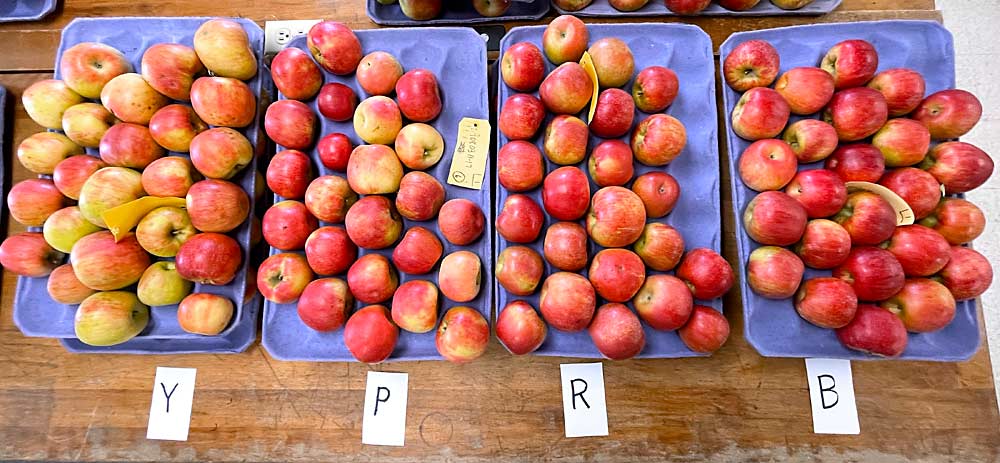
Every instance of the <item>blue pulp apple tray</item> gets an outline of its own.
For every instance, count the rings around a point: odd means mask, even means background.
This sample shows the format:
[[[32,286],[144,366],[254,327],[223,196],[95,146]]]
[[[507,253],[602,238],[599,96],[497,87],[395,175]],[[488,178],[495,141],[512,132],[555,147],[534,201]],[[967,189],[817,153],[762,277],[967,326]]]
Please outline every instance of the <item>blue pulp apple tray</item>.
[[[737,45],[751,39],[767,40],[778,50],[781,60],[781,72],[800,66],[817,66],[829,48],[841,41],[849,39],[863,39],[871,42],[879,53],[879,70],[901,67],[914,69],[925,77],[927,94],[955,86],[953,38],[939,23],[927,21],[879,21],[867,22],[798,26],[733,34],[720,48],[720,56],[725,57]],[[741,268],[745,338],[760,354],[770,357],[814,357],[868,360],[878,358],[842,347],[832,330],[817,327],[800,318],[794,309],[792,299],[772,300],[756,295],[751,289]],[[980,332],[975,301],[958,302],[956,317],[948,327],[934,333],[910,334],[907,348],[899,358],[904,360],[959,361],[968,359],[977,352],[980,342]],[[737,162],[740,155],[751,143],[736,136],[732,130],[730,113],[741,95],[723,83],[723,98],[726,115],[728,151],[731,176],[738,252],[744,269],[750,253],[759,245],[747,237],[741,216],[746,206],[756,193],[743,185],[738,173]],[[830,272],[807,268],[804,279],[822,276],[829,276]],[[801,170],[822,168],[822,162],[799,166]]]
[[[647,67],[655,65],[668,67],[678,75],[679,95],[665,112],[683,122],[687,133],[687,144],[681,154],[666,167],[650,167],[634,162],[635,176],[654,171],[666,171],[676,179],[680,186],[680,197],[673,211],[664,218],[649,220],[669,224],[681,232],[685,241],[685,249],[708,248],[721,251],[721,221],[719,165],[712,42],[701,29],[691,25],[649,23],[645,24],[587,24],[591,42],[607,37],[617,37],[626,42],[635,57],[635,74]],[[572,334],[549,328],[546,341],[535,351],[536,355],[594,358],[602,357],[586,330]],[[643,324],[647,344],[638,358],[667,358],[700,356],[685,346],[675,332],[659,331]],[[546,26],[515,27],[501,40],[501,54],[514,44],[525,41],[533,43],[541,49],[541,37]],[[496,283],[498,313],[512,300],[525,300],[538,310],[541,284],[534,295],[527,297],[513,296]],[[515,93],[500,79],[498,83],[498,106],[502,107],[507,98]],[[546,222],[540,237],[528,246],[542,254],[543,230],[557,221],[546,215]],[[495,209],[498,214],[508,196],[506,189],[498,186]],[[533,141],[542,151],[544,128],[554,115],[549,114]],[[722,311],[722,299],[694,302]],[[541,205],[541,186],[525,193]],[[495,248],[497,253],[508,247],[508,242],[497,235]],[[497,129],[498,148],[504,146],[509,140]],[[634,116],[634,126],[650,115],[637,111]],[[591,241],[588,251],[591,259],[601,248]],[[602,139],[591,134],[589,148],[593,149]],[[550,172],[559,167],[546,158],[546,171]],[[545,262],[545,275],[559,271]],[[600,188],[590,179],[591,195]],[[546,61],[546,72],[551,72],[556,66]],[[587,171],[586,159],[575,167]],[[628,144],[631,131],[620,139]],[[624,87],[629,92],[633,86],[631,79]]]
[[[769,0],[761,0],[757,5],[747,11],[735,11],[726,9],[714,2],[707,8],[697,15],[702,16],[785,16],[789,15],[808,16],[818,16],[831,12],[839,6],[842,0],[816,0],[800,9],[792,10],[785,10],[773,5]],[[553,2],[553,8],[561,14],[570,14],[582,17],[607,17],[678,16],[667,9],[663,0],[649,0],[646,5],[635,11],[620,11],[611,6],[609,0],[594,0],[591,4],[577,11],[568,11],[558,7]]]
[[[59,63],[62,52],[74,44],[90,41],[97,41],[115,47],[130,60],[135,70],[139,69],[142,55],[149,46],[158,43],[180,43],[191,46],[195,30],[204,22],[212,18],[179,17],[170,18],[129,17],[125,18],[77,18],[64,28],[55,64],[55,79],[60,78]],[[51,299],[46,288],[47,278],[35,278],[19,277],[14,302],[14,322],[26,336],[65,338],[74,338],[74,319],[76,306],[59,304]],[[221,295],[233,301],[241,301],[245,290],[250,245],[250,220],[229,234],[239,242],[243,250],[243,261],[234,281],[227,285],[219,286],[196,284],[193,292],[206,292]],[[199,336],[181,331],[176,318],[176,305],[151,308],[150,325],[138,336],[152,338],[178,338],[191,339]],[[235,19],[243,26],[249,36],[259,63],[262,59],[263,32],[256,23],[245,19]],[[251,199],[252,211],[255,178],[253,169],[248,167],[231,180],[241,186]],[[265,140],[256,122],[240,131],[256,146],[255,158],[262,156]],[[246,83],[258,97],[269,98],[268,75],[261,71]],[[97,149],[87,149],[88,154],[98,156]],[[187,157],[186,153],[171,153],[169,155]],[[224,334],[236,328],[233,322]],[[237,313],[233,320],[244,320]],[[258,102],[258,121],[261,113]]]
[[[485,17],[481,15],[473,8],[471,0],[445,0],[441,15],[434,19],[420,21],[411,19],[403,14],[398,1],[388,5],[380,3],[376,0],[367,0],[367,14],[370,19],[377,24],[387,26],[454,25],[488,23],[504,21],[537,20],[544,16],[550,9],[548,0],[542,0],[514,1],[505,13],[497,17]]]
[[[429,124],[440,132],[445,141],[444,155],[436,165],[425,171],[439,180],[446,190],[446,200],[465,198],[482,206],[485,217],[491,217],[490,203],[491,182],[486,174],[480,190],[467,189],[446,183],[456,144],[459,120],[466,117],[489,119],[489,106],[487,98],[486,50],[484,41],[470,28],[399,28],[355,31],[365,52],[383,50],[395,56],[406,71],[420,67],[432,71],[437,77],[443,103],[442,113]],[[324,334],[310,329],[298,317],[296,304],[277,304],[265,300],[262,344],[274,358],[285,360],[326,361],[354,361],[343,342],[343,328]],[[422,226],[436,233],[444,248],[443,256],[459,250],[472,251],[481,258],[483,283],[477,298],[467,303],[455,303],[440,295],[439,319],[451,306],[468,306],[479,310],[489,321],[492,301],[492,286],[485,283],[493,271],[489,221],[483,235],[468,246],[455,246],[443,238],[435,220],[416,222],[404,219],[404,232],[414,226]],[[442,360],[435,347],[435,331],[417,334],[401,330],[396,348],[388,361]],[[331,133],[345,133],[355,147],[364,142],[355,134],[352,121],[334,122],[321,116],[314,99],[307,102],[322,123],[317,139]],[[367,96],[352,76],[337,76],[324,71],[325,82],[339,82],[353,89],[361,100]],[[308,151],[318,175],[345,175],[326,168],[319,160],[318,152],[314,148]],[[400,272],[400,284],[412,280],[428,280],[437,283],[438,266],[427,275],[410,275]],[[298,37],[286,46],[308,50],[304,37]],[[359,256],[374,251],[391,258],[392,247],[375,251],[359,249]],[[355,309],[366,305],[356,301]],[[271,255],[281,252],[271,248]],[[276,203],[283,198],[275,196]],[[491,168],[488,160],[486,170]],[[321,222],[320,226],[332,224]]]
[[[7,22],[32,21],[40,20],[54,11],[57,5],[57,0],[7,0],[0,3],[0,23]]]

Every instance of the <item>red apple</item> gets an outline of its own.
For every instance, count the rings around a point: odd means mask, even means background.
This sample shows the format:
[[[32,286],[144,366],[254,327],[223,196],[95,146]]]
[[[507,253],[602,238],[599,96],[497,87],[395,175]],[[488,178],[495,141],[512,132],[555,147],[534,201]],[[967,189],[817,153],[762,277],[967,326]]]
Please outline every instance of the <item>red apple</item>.
[[[47,287],[47,291],[52,300],[60,304],[73,305],[79,304],[96,291],[84,285],[76,276],[71,264],[63,264],[53,270],[48,276]]]
[[[165,150],[153,140],[148,128],[142,125],[126,123],[119,123],[109,128],[101,139],[99,149],[101,159],[108,165],[138,169],[143,169],[152,162],[165,154]]]
[[[100,93],[106,83],[116,76],[133,71],[133,67],[127,58],[118,50],[105,44],[94,42],[83,42],[72,46],[62,52],[59,63],[59,70],[65,85],[85,98],[96,99],[100,97]]]
[[[838,278],[828,277],[822,277],[805,280],[795,297],[795,309],[803,319],[819,327],[832,329],[844,327],[853,319],[857,311],[858,299],[850,284]]]
[[[512,140],[526,140],[532,138],[538,130],[545,116],[545,108],[539,100],[530,94],[516,94],[507,98],[501,108],[498,118],[498,127],[503,135]]]
[[[723,76],[727,84],[734,90],[738,92],[743,92],[752,88],[769,86],[777,78],[780,66],[780,58],[776,49],[769,42],[762,40],[749,40],[738,45],[726,56],[723,62]]]
[[[718,252],[705,248],[698,248],[690,251],[686,254],[675,271],[675,275],[686,283],[696,299],[708,300],[720,297],[729,291],[735,282],[735,277],[731,266]]]
[[[277,144],[287,149],[306,149],[311,146],[315,136],[317,121],[316,116],[306,104],[296,100],[279,100],[268,106],[265,116],[265,130],[268,136]]]
[[[829,269],[842,264],[847,258],[851,250],[851,238],[848,232],[836,222],[824,219],[815,219],[808,222],[801,239],[795,246],[795,251],[807,266],[818,269]]]
[[[270,68],[272,80],[280,93],[286,98],[297,100],[308,100],[317,94],[323,84],[323,75],[308,53],[299,48],[293,47],[287,47],[278,53],[272,60]]]
[[[604,357],[613,360],[624,360],[634,357],[640,353],[645,346],[645,335],[641,324],[638,318],[627,306],[617,303],[609,303],[598,308],[588,329],[591,338],[597,348]]]
[[[394,90],[396,83],[403,73],[403,68],[392,54],[382,51],[374,51],[363,57],[357,67],[356,80],[363,90],[370,95],[390,95]]]
[[[349,268],[346,278],[351,294],[359,301],[365,303],[377,303],[389,300],[393,295],[399,285],[398,275],[387,258],[379,254],[369,253],[361,256]]]
[[[661,271],[668,271],[674,269],[680,261],[684,251],[684,240],[679,231],[667,224],[657,222],[647,223],[640,238],[634,243],[633,249],[636,253],[650,269]]]
[[[190,90],[194,79],[205,73],[205,68],[194,49],[188,46],[174,43],[159,43],[151,46],[143,53],[141,61],[141,75],[153,89],[173,100],[186,101],[190,99]]]
[[[207,178],[230,179],[234,177],[248,165],[252,163],[254,155],[254,147],[244,135],[237,131],[230,128],[218,127],[199,133],[190,143],[190,154],[191,162],[198,171]]]
[[[543,284],[539,304],[540,312],[547,323],[557,330],[571,332],[581,331],[589,325],[593,316],[596,306],[596,297],[594,288],[586,278],[578,274],[566,272],[558,272],[550,274]]]
[[[878,183],[899,195],[911,208],[916,219],[919,220],[929,215],[938,204],[941,199],[941,186],[933,176],[922,170],[911,167],[904,167],[887,172]]]
[[[316,146],[316,150],[321,162],[326,168],[337,171],[342,172],[346,171],[350,156],[354,148],[349,138],[344,133],[329,133],[318,141]]]
[[[358,251],[356,245],[351,241],[343,227],[325,226],[317,229],[308,236],[304,246],[306,258],[309,265],[316,274],[323,275],[336,275],[344,273],[357,258]]]
[[[511,89],[520,92],[530,92],[536,89],[545,76],[545,59],[538,47],[529,42],[519,42],[507,48],[503,53],[500,66],[502,79]]]
[[[911,119],[901,118],[895,118],[887,121],[883,127],[875,134],[872,140],[872,144],[881,151],[885,159],[886,167],[897,167],[913,165],[919,163],[924,157],[930,145],[930,135],[926,128],[920,123]]]
[[[442,110],[442,104],[439,87],[435,75],[427,69],[413,69],[402,75],[396,83],[395,89],[400,110],[407,119],[414,122],[428,122],[436,118]]]
[[[318,222],[309,212],[303,203],[292,200],[285,200],[277,203],[270,207],[265,213],[262,220],[263,237],[271,247],[287,251],[303,249],[310,234],[318,228]]]
[[[787,194],[795,199],[803,206],[809,218],[819,218],[832,216],[842,208],[847,198],[847,190],[844,183],[837,174],[825,169],[814,169],[802,171],[796,174],[785,190]]]
[[[626,92],[618,88],[609,88],[604,90],[599,94],[594,115],[590,123],[590,129],[594,135],[604,138],[617,138],[626,134],[632,127],[633,118],[635,107],[632,97]]]
[[[86,180],[97,171],[108,166],[96,156],[82,155],[70,156],[57,164],[52,175],[52,179],[55,185],[63,195],[74,200],[79,199],[81,190]]]
[[[549,173],[545,178],[542,192],[543,206],[549,215],[558,220],[570,221],[578,219],[586,213],[590,196],[590,187],[586,176],[580,169],[570,166],[565,166],[557,169]]]
[[[908,332],[925,333],[939,330],[951,323],[955,316],[956,302],[948,288],[936,281],[924,278],[909,278],[905,283],[900,291],[890,298],[879,305],[897,315],[902,320]]]
[[[546,56],[552,63],[558,65],[568,62],[575,62],[580,60],[588,45],[589,35],[585,24],[579,19],[571,15],[560,15],[551,21],[543,33],[542,38],[543,49]]]
[[[775,139],[765,139],[756,141],[746,148],[740,156],[738,164],[738,169],[741,180],[749,188],[756,191],[780,190],[786,186],[796,175],[798,164],[796,154],[786,142]]]
[[[648,166],[665,166],[680,155],[686,144],[687,139],[685,126],[674,117],[664,114],[652,114],[638,124],[632,132],[630,143],[633,154],[638,162]]]
[[[514,355],[525,355],[538,349],[545,340],[547,335],[547,327],[545,323],[530,304],[524,301],[517,300],[507,304],[498,314],[496,324],[496,334],[501,343]]]
[[[932,94],[922,101],[912,114],[912,118],[922,123],[928,128],[932,138],[937,139],[948,139],[957,138],[967,133],[978,123],[982,114],[982,106],[978,99],[970,92],[959,89],[947,89]]]
[[[543,252],[548,263],[559,270],[574,272],[582,269],[586,266],[588,259],[588,237],[583,227],[573,222],[559,222],[550,225],[546,231],[543,247]]]
[[[448,201],[442,206],[438,215],[438,226],[441,233],[450,243],[461,246],[469,245],[479,239],[483,232],[485,225],[485,217],[479,206],[467,199],[457,198]]]
[[[199,117],[192,107],[179,104],[171,104],[159,109],[152,117],[149,122],[149,132],[153,139],[161,146],[169,151],[180,152],[189,152],[191,142],[195,136],[209,128]]]
[[[190,188],[194,183],[202,178],[188,159],[176,156],[168,156],[156,160],[149,164],[142,172],[141,181],[143,189],[151,196],[170,197],[185,197]]]
[[[335,331],[345,324],[354,302],[347,285],[343,280],[335,278],[323,278],[310,282],[304,289],[297,303],[297,312],[299,317],[305,325],[314,330],[322,332]]]
[[[679,89],[679,81],[674,71],[662,66],[650,66],[639,72],[635,79],[632,89],[632,95],[636,107],[640,110],[647,113],[658,113],[670,106],[677,96]]]
[[[637,195],[630,190],[622,187],[613,186],[603,188],[594,194],[587,220],[587,230],[589,235],[594,242],[604,247],[622,247],[631,244],[637,240],[642,233],[646,218],[644,205]]]
[[[438,275],[438,284],[442,293],[449,299],[456,302],[468,302],[474,300],[479,294],[482,282],[482,267],[479,257],[471,251],[455,251],[447,255],[442,259]]]
[[[278,304],[288,304],[297,301],[307,285],[313,280],[313,274],[305,257],[296,253],[278,253],[267,258],[260,264],[257,274],[256,286],[264,298]]]
[[[445,201],[445,191],[443,186],[431,175],[418,171],[412,171],[403,176],[399,185],[399,190],[396,195],[395,204],[400,214],[405,218],[416,221],[425,221],[433,219],[438,213]]]
[[[226,285],[233,281],[242,262],[242,252],[238,243],[231,237],[218,233],[200,233],[191,237],[181,245],[177,253],[175,261],[178,274],[185,279],[201,284],[218,285]]]
[[[814,119],[802,119],[788,126],[783,135],[783,139],[791,148],[800,163],[809,163],[819,161],[827,158],[834,152],[838,144],[838,138],[836,130],[828,123]]]
[[[910,113],[915,110],[922,100],[925,92],[925,81],[920,73],[911,69],[900,68],[886,70],[879,73],[867,84],[868,87],[876,90],[883,94],[887,102],[890,117],[899,117]]]
[[[65,255],[49,246],[40,232],[21,232],[7,237],[0,245],[0,265],[6,271],[22,276],[34,278],[47,276],[62,263]]]
[[[703,353],[711,353],[716,351],[724,345],[730,333],[729,323],[723,314],[710,307],[695,305],[688,322],[678,330],[678,334],[686,346],[693,351]]]
[[[451,308],[446,312],[436,333],[435,344],[438,351],[446,360],[456,363],[464,363],[475,360],[485,353],[490,337],[489,323],[480,312],[470,307],[461,306]]]
[[[100,100],[103,106],[116,118],[124,122],[147,125],[155,112],[169,103],[168,98],[157,91],[138,73],[124,73],[109,80],[101,90]],[[66,122],[67,115],[64,114],[64,127],[71,139],[75,138],[69,135]]]
[[[134,235],[130,233],[118,240],[108,231],[100,231],[82,237],[74,244],[70,259],[80,282],[94,290],[109,291],[123,288],[137,282],[150,263],[150,257],[139,244]],[[221,261],[217,266],[221,268],[225,266]]]
[[[845,347],[874,355],[885,357],[896,357],[902,354],[907,345],[908,337],[906,329],[900,318],[887,310],[872,304],[859,304],[854,319],[847,325],[836,330],[837,337]]]
[[[956,194],[968,192],[984,184],[992,174],[994,166],[993,160],[985,152],[973,145],[962,142],[946,142],[933,147],[919,167],[926,170],[938,180],[945,188],[946,194]]]
[[[970,248],[958,246],[953,246],[950,251],[950,260],[935,278],[947,287],[957,301],[972,299],[981,295],[990,287],[993,277],[992,267],[988,260],[980,253]]]
[[[399,329],[390,319],[390,312],[386,307],[379,305],[370,305],[359,310],[350,317],[345,325],[343,337],[345,345],[351,353],[358,361],[371,364],[379,363],[389,358],[395,348],[399,334]]]
[[[648,218],[662,218],[672,211],[680,195],[680,188],[673,176],[665,172],[654,171],[638,176],[632,185],[632,190],[643,202]]]
[[[309,49],[316,61],[326,70],[336,75],[348,75],[355,71],[362,57],[362,48],[360,42],[352,30],[344,24],[339,22],[326,20],[313,25],[307,33],[307,41]]]
[[[693,297],[690,290],[684,282],[678,278],[670,275],[656,274],[647,278],[633,300],[633,304],[639,316],[648,324],[655,329],[666,331],[675,330],[684,325],[690,317],[693,307]]]
[[[610,302],[626,302],[632,298],[642,285],[645,279],[645,271],[644,264],[641,258],[631,251],[624,249],[604,249],[595,255],[588,272],[588,278],[599,296]]]
[[[699,13],[710,5],[710,0],[665,0],[666,7],[671,11],[679,15],[694,15]]]
[[[525,141],[517,140],[508,143],[501,147],[497,155],[497,177],[501,186],[512,192],[521,192],[533,189],[542,183],[545,175],[545,165],[541,153],[535,145]]]
[[[879,150],[870,144],[858,143],[854,144],[841,144],[824,163],[824,167],[838,174],[844,182],[855,181],[878,182],[885,170],[884,158]]]
[[[802,115],[809,115],[820,111],[830,100],[834,93],[834,80],[830,73],[816,67],[799,67],[788,70],[780,76],[775,84],[775,89],[787,102],[793,114]]]
[[[561,165],[575,165],[585,158],[589,141],[590,129],[586,123],[575,116],[562,114],[553,118],[546,127],[544,135],[543,148],[547,158],[553,163]]]
[[[950,244],[935,230],[917,224],[897,227],[885,248],[894,255],[901,265],[906,276],[931,276],[943,268],[950,258]]]
[[[192,223],[199,231],[208,232],[226,233],[233,230],[245,221],[249,215],[249,198],[245,191],[235,184],[224,180],[207,179],[198,182],[191,186],[186,197],[186,207]]]
[[[880,301],[890,297],[902,288],[905,280],[903,269],[898,260],[889,252],[878,247],[860,246],[852,249],[847,259],[839,266],[834,269],[832,275],[842,279],[851,284],[858,298],[865,301]]]
[[[272,157],[266,172],[267,186],[276,194],[286,199],[300,199],[304,196],[311,177],[311,162],[306,154],[297,150],[285,150],[277,153]]]
[[[575,62],[566,62],[550,72],[542,82],[539,89],[539,97],[547,110],[556,114],[579,114],[591,99],[594,84],[581,65]]]
[[[768,191],[759,194],[750,201],[745,210],[743,216],[744,226],[749,237],[760,244],[784,246],[790,245],[798,241],[804,232],[808,216],[805,210],[799,202],[786,193],[775,191]]]
[[[431,282],[423,280],[412,280],[400,285],[393,295],[391,307],[391,315],[393,320],[401,329],[415,333],[424,333],[433,329],[437,321],[438,293],[437,287]]]
[[[804,265],[801,259],[789,250],[775,246],[763,246],[756,249],[750,254],[747,266],[747,281],[751,289],[760,296],[773,299],[784,299],[789,298],[797,292],[804,273]]]
[[[529,243],[534,241],[538,236],[544,223],[544,214],[540,206],[528,196],[521,194],[509,195],[504,202],[501,211],[496,219],[495,226],[497,233],[505,240],[515,243]]]
[[[331,82],[322,86],[317,97],[317,106],[321,115],[330,120],[340,122],[350,120],[354,115],[356,106],[358,105],[358,98],[352,89],[341,83],[337,82]]]
[[[228,299],[218,295],[206,293],[195,293],[187,296],[178,304],[177,315],[178,323],[182,330],[188,333],[210,336],[218,335],[228,326],[234,312],[233,302]]]
[[[495,268],[497,282],[511,294],[519,296],[528,296],[534,294],[544,274],[544,264],[540,255],[532,249],[524,246],[512,246],[506,248],[498,255]]]
[[[358,195],[351,190],[347,181],[342,177],[331,175],[325,175],[314,179],[309,185],[304,196],[305,205],[309,212],[320,221],[334,223],[342,223],[345,219],[347,211],[358,199]]]
[[[742,138],[749,140],[756,140],[776,137],[786,127],[790,114],[790,108],[788,104],[780,94],[774,90],[766,87],[754,87],[743,94],[732,111],[732,126],[735,133]]]
[[[387,197],[374,195],[364,197],[357,201],[347,212],[345,219],[346,230],[352,241],[358,246],[365,249],[382,249],[390,246],[397,241],[402,231],[403,225],[402,221],[391,201]]]
[[[843,209],[832,218],[847,230],[855,245],[876,245],[890,238],[896,226],[896,212],[888,202],[880,196],[875,193],[864,191],[849,194]]]
[[[836,88],[839,90],[852,87],[862,86],[872,79],[878,66],[878,55],[872,44],[864,40],[854,39],[843,41],[833,46],[826,54],[822,60],[821,67],[833,76]]]
[[[982,210],[972,203],[963,199],[945,197],[930,214],[919,222],[922,225],[932,228],[938,232],[952,245],[958,245],[970,242],[979,236],[985,228],[986,220]]]
[[[875,90],[865,87],[856,87],[836,92],[823,113],[823,120],[833,125],[841,141],[857,141],[875,134],[886,123],[888,116],[887,104],[882,94]]]
[[[21,224],[28,227],[41,227],[48,217],[65,206],[65,199],[52,180],[41,178],[32,179],[30,178],[19,182],[12,186],[7,197],[7,204],[11,217]]]
[[[194,81],[191,91],[191,104],[197,115],[206,123],[213,126],[239,128],[249,126],[256,118],[256,107],[257,97],[244,82],[233,78],[221,77],[201,77]]]

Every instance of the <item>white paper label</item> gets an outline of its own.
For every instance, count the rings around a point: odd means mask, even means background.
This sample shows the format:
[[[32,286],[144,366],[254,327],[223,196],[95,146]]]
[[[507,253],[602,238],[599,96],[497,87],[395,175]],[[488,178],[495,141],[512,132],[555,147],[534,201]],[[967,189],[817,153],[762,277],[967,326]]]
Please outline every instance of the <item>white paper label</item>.
[[[821,434],[860,434],[860,429],[857,411],[850,360],[826,359],[805,359],[814,427],[814,433]]]
[[[585,364],[578,363],[560,365],[566,437],[608,436],[608,429],[606,402],[602,363],[591,363]]]
[[[146,439],[186,441],[188,437],[196,375],[196,368],[179,368],[157,367],[154,381]]]
[[[365,399],[363,411],[362,444],[375,445],[404,446],[408,384],[408,373],[390,373],[369,371],[367,377]]]

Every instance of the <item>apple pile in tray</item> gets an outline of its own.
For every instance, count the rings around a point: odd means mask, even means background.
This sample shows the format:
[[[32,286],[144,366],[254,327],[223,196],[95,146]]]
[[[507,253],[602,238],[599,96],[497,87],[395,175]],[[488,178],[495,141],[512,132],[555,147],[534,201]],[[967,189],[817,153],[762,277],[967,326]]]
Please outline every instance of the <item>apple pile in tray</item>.
[[[985,230],[984,212],[960,195],[983,184],[993,172],[993,160],[977,146],[954,140],[970,131],[981,117],[982,107],[975,95],[961,89],[948,89],[926,96],[922,74],[904,67],[879,71],[877,49],[866,40],[841,41],[829,50],[818,67],[797,67],[778,76],[780,57],[772,45],[760,39],[740,43],[723,61],[725,83],[742,94],[730,117],[737,136],[754,142],[740,154],[737,173],[745,186],[758,192],[742,214],[748,237],[761,245],[750,254],[746,270],[748,285],[760,296],[777,299],[794,297],[794,308],[803,319],[817,326],[834,329],[843,346],[881,356],[896,357],[905,351],[909,333],[933,332],[946,326],[955,318],[956,302],[977,297],[991,285],[993,271],[985,256],[966,246]],[[805,267],[830,270],[832,275],[802,281]],[[821,112],[821,118],[804,118],[788,125],[790,115],[808,116]],[[907,216],[916,223],[896,226]]]
[[[798,10],[810,4],[815,0],[718,0],[718,4],[725,9],[733,11],[745,11],[754,7],[762,1],[768,1],[775,6],[784,10]],[[672,12],[679,15],[697,15],[710,6],[712,0],[664,0],[665,7]],[[658,0],[608,0],[609,4],[618,11],[629,12],[641,9],[651,1],[660,1]],[[578,11],[590,5],[593,0],[551,0],[553,4],[565,11]]]

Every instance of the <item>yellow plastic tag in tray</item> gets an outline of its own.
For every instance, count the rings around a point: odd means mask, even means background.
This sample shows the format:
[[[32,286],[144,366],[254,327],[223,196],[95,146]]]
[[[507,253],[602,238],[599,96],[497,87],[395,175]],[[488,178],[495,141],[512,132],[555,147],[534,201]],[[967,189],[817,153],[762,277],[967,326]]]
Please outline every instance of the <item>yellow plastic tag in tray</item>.
[[[123,237],[130,231],[150,212],[160,207],[178,207],[182,208],[186,206],[186,198],[172,197],[166,197],[146,196],[101,212],[101,216],[117,241]]]
[[[466,117],[461,120],[458,127],[458,134],[447,182],[448,184],[476,190],[481,189],[485,174],[486,163],[489,153],[491,128],[488,120]]]
[[[891,190],[883,186],[874,183],[857,181],[845,182],[849,194],[858,191],[867,191],[875,193],[879,195],[889,203],[896,213],[897,219],[897,226],[914,224],[915,216],[912,209],[901,197]]]
[[[590,107],[587,120],[588,124],[591,122],[596,110],[596,106],[599,94],[599,81],[596,73],[596,69],[594,65],[591,57],[588,52],[585,51],[580,61],[580,64],[593,82],[593,90]]]

